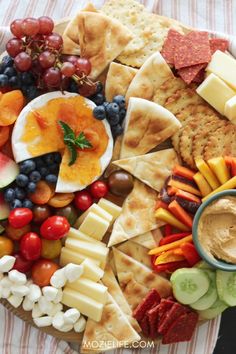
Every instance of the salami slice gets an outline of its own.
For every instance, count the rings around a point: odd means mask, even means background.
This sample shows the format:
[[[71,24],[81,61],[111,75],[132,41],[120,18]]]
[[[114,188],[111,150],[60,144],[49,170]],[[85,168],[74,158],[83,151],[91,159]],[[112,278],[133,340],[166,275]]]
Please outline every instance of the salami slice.
[[[160,303],[159,311],[158,316],[158,322],[159,324],[162,320],[163,316],[165,316],[165,312],[166,314],[175,303],[176,302],[170,299],[162,299]]]
[[[149,323],[150,333],[150,337],[153,339],[155,339],[158,335],[157,329],[158,325],[159,309],[161,305],[159,304],[157,305],[148,311],[147,312],[148,319]]]
[[[174,62],[175,68],[178,69],[187,67],[199,64],[208,63],[211,59],[211,54],[209,40],[207,32],[193,31],[188,34],[184,36],[182,36],[179,40],[178,46],[175,47]]]
[[[209,40],[211,53],[212,55],[216,52],[214,51],[221,50],[223,52],[227,51],[229,48],[229,41],[225,39],[217,38],[213,38]]]
[[[162,343],[164,344],[168,344],[191,340],[193,334],[197,324],[198,320],[198,314],[194,312],[190,312],[182,315],[177,318],[171,325],[167,331],[164,335],[162,339]]]
[[[167,37],[163,45],[161,53],[164,58],[168,64],[173,65],[174,65],[174,59],[175,49],[177,45],[178,45],[181,38],[184,37],[184,36],[175,30],[173,29],[169,29]]]
[[[187,313],[187,311],[186,307],[178,303],[175,303],[167,313],[162,317],[162,321],[158,323],[158,332],[164,335],[175,320],[180,316],[186,313]]]
[[[140,319],[139,324],[141,328],[144,335],[144,336],[148,337],[150,336],[150,332],[149,321],[147,314],[145,314],[141,320]]]
[[[194,81],[197,76],[202,69],[203,69],[208,65],[206,64],[199,64],[188,67],[182,68],[178,70],[178,75],[188,84],[189,84]]]
[[[160,296],[156,289],[151,289],[146,296],[137,307],[133,312],[133,317],[138,321],[140,321],[143,317],[145,313],[155,305],[157,305],[160,301]]]

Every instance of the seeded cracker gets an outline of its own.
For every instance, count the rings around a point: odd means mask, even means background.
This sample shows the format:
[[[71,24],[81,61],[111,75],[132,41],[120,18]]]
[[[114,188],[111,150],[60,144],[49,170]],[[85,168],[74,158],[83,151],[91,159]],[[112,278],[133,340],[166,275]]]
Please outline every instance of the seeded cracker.
[[[175,94],[168,98],[168,99],[165,104],[165,108],[172,112],[175,115],[179,113],[189,105],[192,104],[196,106],[204,103],[203,99],[197,94],[194,88],[184,88],[184,89],[177,90]]]

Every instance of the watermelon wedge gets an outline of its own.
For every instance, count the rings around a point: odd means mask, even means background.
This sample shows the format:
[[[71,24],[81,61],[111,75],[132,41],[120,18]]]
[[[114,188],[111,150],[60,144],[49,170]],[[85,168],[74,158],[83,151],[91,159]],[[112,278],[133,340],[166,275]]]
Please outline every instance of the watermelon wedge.
[[[0,189],[5,187],[14,181],[16,177],[19,173],[19,167],[16,163],[16,162],[11,159],[7,156],[0,152]]]

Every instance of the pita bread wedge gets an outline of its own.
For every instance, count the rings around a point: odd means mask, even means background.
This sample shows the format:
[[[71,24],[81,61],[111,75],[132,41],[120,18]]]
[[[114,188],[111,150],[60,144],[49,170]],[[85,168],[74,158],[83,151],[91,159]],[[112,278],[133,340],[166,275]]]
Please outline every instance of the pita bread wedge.
[[[148,253],[149,250],[143,246],[130,240],[129,240],[117,246],[117,249],[134,259],[145,265],[149,268],[151,269],[151,259]]]
[[[112,162],[113,164],[125,170],[149,186],[158,191],[163,187],[165,181],[170,174],[173,168],[178,162],[178,158],[174,150],[175,149],[167,149],[148,154],[124,159]]]
[[[155,248],[159,243],[162,237],[163,237],[162,234],[161,230],[158,228],[154,230],[153,230],[138,236],[132,238],[132,241],[140,245],[146,247],[144,248],[150,249]]]
[[[147,267],[141,263],[134,259],[128,256],[117,249],[113,247],[113,250],[117,272],[119,283],[124,294],[132,310],[134,310],[141,301],[143,299],[150,289],[154,288],[160,293],[161,297],[168,297],[171,293],[171,285],[169,281],[151,270]]]
[[[128,88],[132,80],[137,73],[138,70],[118,63],[112,62],[109,67],[105,88],[105,96],[107,100],[111,102],[114,96],[118,95],[122,95],[125,96]]]
[[[129,42],[132,38],[131,31],[118,21],[100,13],[81,11],[77,17],[78,43],[79,43],[81,56],[89,59],[93,68],[89,76],[93,79],[96,79],[101,72],[116,58]]]
[[[180,129],[181,124],[177,118],[168,110],[158,104],[141,98],[131,97],[129,100],[126,117],[124,137],[122,141],[120,156],[121,159],[145,154],[167,139]]]
[[[135,180],[133,189],[124,202],[120,216],[116,220],[113,226],[112,232],[109,240],[108,247],[112,246],[154,229],[163,225],[163,223],[156,220],[155,215],[155,206],[158,194],[157,192],[141,182]]]
[[[107,351],[113,349],[121,347],[124,343],[131,344],[132,342],[140,340],[140,336],[138,334],[133,328],[128,320],[126,316],[111,295],[108,292],[108,300],[104,308],[101,321],[100,322],[96,322],[90,319],[87,320],[87,322],[82,342],[81,349],[81,353],[92,352],[98,352],[98,347],[94,349],[94,340],[99,344],[99,352]]]
[[[152,101],[157,89],[167,80],[173,80],[174,76],[169,66],[159,52],[156,52],[148,58],[139,70],[132,81],[127,91],[126,96],[127,103],[130,97],[138,97],[143,98]]]
[[[137,332],[141,331],[140,327],[137,322],[132,315],[132,312],[130,307],[126,299],[123,294],[118,282],[113,272],[111,267],[107,264],[106,266],[104,275],[102,279],[102,283],[108,288],[108,291],[113,298],[127,317],[130,323]]]

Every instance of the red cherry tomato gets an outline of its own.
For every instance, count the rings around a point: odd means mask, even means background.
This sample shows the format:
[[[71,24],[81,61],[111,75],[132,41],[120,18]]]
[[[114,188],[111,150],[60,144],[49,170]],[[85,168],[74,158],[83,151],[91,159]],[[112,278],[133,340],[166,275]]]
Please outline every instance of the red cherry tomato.
[[[42,247],[41,243],[42,243],[40,238],[37,234],[33,232],[29,232],[22,237],[20,241],[20,251],[23,256],[26,260],[36,260],[40,258],[41,252],[41,247]]]
[[[14,263],[13,269],[15,269],[19,271],[19,272],[26,273],[30,271],[32,267],[33,263],[33,261],[25,259],[20,253],[16,253],[13,255],[16,259],[15,264]]]
[[[21,228],[29,224],[33,218],[33,214],[31,210],[27,208],[16,208],[10,212],[8,219],[10,225],[16,229]]]
[[[82,191],[75,193],[75,196],[74,201],[76,208],[77,208],[82,211],[84,211],[88,209],[93,203],[92,197],[88,191]]]
[[[97,199],[104,197],[108,192],[108,188],[107,184],[103,181],[96,181],[90,185],[90,191],[93,197]]]
[[[44,259],[39,259],[41,260],[36,261],[33,266],[32,269],[32,274],[31,276],[34,283],[42,287],[49,285],[50,285],[50,280],[55,271],[60,268],[59,267],[58,264],[54,263],[53,261]]]
[[[40,228],[40,233],[43,238],[50,240],[55,240],[63,238],[68,232],[70,228],[70,225],[68,221],[65,217],[61,216],[52,216],[50,217],[44,221]]]

